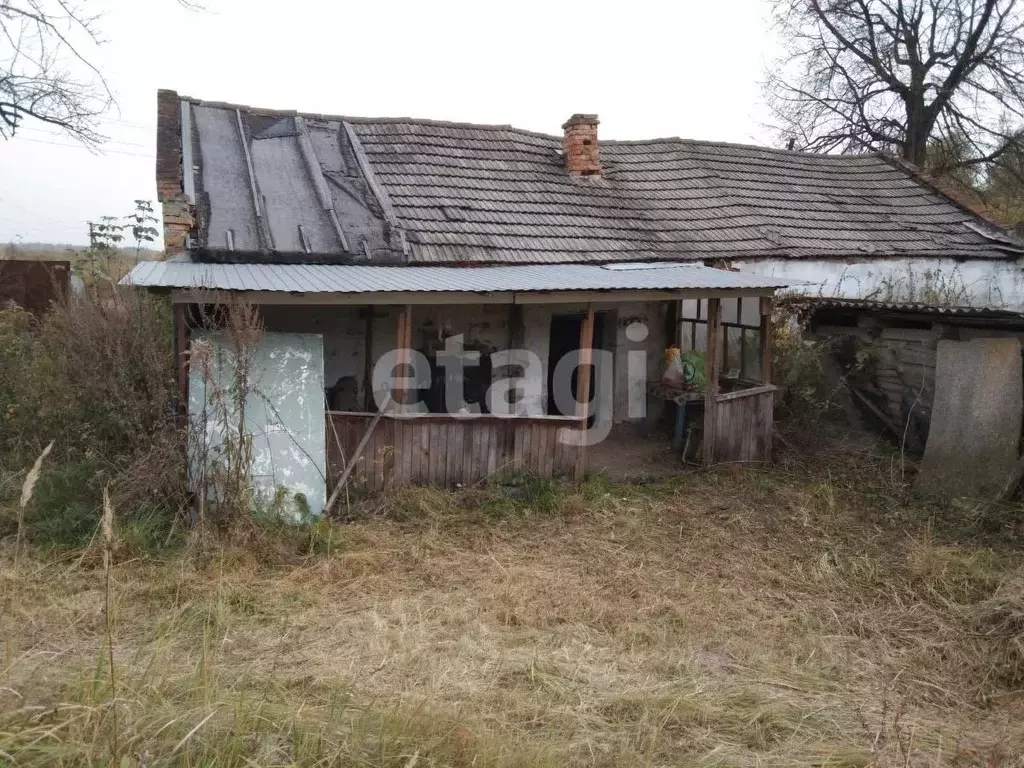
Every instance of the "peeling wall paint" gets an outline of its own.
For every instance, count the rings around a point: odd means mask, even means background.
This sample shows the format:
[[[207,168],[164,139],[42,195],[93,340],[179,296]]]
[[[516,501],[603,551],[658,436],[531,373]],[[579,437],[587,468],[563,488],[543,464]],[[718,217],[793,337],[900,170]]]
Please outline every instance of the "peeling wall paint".
[[[802,281],[810,284],[792,289],[799,293],[839,298],[866,298],[918,300],[922,297],[888,294],[893,290],[898,294],[906,290],[912,282],[921,287],[928,273],[935,274],[939,296],[922,300],[929,301],[946,298],[944,292],[957,303],[1024,311],[1024,268],[1020,260],[971,260],[959,261],[949,258],[918,259],[908,258],[874,258],[863,262],[853,263],[815,259],[736,261],[731,264],[742,272]]]
[[[264,325],[268,331],[287,333],[317,334],[323,337],[324,385],[329,388],[337,383],[341,378],[349,376],[356,379],[357,385],[361,386],[363,376],[365,355],[365,318],[363,308],[350,306],[320,306],[306,307],[265,305],[261,309]],[[362,391],[358,390],[359,400],[362,403]]]
[[[296,522],[307,512],[319,515],[326,502],[323,339],[320,335],[266,332],[261,337],[253,353],[249,393],[245,401],[245,431],[252,436],[253,452],[252,477],[262,503],[270,508],[277,498],[282,513]],[[208,456],[207,463],[215,461],[223,441],[223,419],[217,416],[218,408],[212,404],[217,392],[229,392],[235,366],[226,335],[222,332],[200,333],[193,335],[193,343],[207,341],[213,349],[210,382],[205,379],[200,366],[192,365],[189,387],[189,407],[191,422],[205,432],[205,441],[193,449],[191,467],[194,477],[203,465],[203,455]],[[232,424],[237,416],[228,405],[222,412]]]

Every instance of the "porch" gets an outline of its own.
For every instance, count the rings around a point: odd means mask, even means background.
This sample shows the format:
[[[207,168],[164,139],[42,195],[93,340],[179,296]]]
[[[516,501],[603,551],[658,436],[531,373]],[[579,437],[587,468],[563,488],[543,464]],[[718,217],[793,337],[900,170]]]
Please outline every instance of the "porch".
[[[183,403],[189,388],[188,356],[195,306],[237,300],[257,307],[268,337],[302,340],[304,351],[319,345],[322,366],[314,366],[324,405],[320,412],[322,437],[302,444],[311,462],[290,457],[286,478],[319,472],[327,510],[341,487],[377,492],[414,484],[471,485],[499,473],[525,471],[579,482],[594,465],[587,455],[609,435],[614,442],[627,428],[668,446],[675,426],[676,461],[762,462],[770,459],[773,393],[770,381],[770,305],[779,281],[700,266],[659,264],[452,268],[319,265],[162,264],[159,275],[132,273],[142,285],[172,287]],[[671,344],[706,355],[707,388],[685,393],[688,408],[654,395],[664,367],[664,352]],[[294,397],[281,387],[268,411],[281,412]],[[302,421],[306,436],[315,414],[309,410]],[[276,383],[296,372],[271,371]],[[277,468],[265,484],[280,488]],[[600,460],[614,449],[604,446],[597,456]],[[295,433],[287,424],[276,431]]]
[[[548,349],[536,341],[546,335],[534,333],[535,353],[546,356],[539,399],[541,412],[521,413],[514,402],[506,413],[488,413],[485,398],[473,399],[485,412],[438,412],[437,381],[419,382],[411,372],[396,369],[397,381],[410,385],[369,394],[372,405],[390,398],[382,410],[326,411],[327,477],[331,490],[341,481],[356,491],[375,493],[410,485],[469,486],[496,475],[523,472],[580,482],[588,472],[605,472],[622,478],[652,474],[639,468],[645,463],[661,465],[657,474],[669,474],[685,464],[770,462],[775,387],[770,384],[770,297],[732,297],[697,300],[699,318],[688,318],[682,301],[665,300],[641,306],[598,302],[587,305],[545,305],[540,329],[553,334]],[[554,325],[567,317],[579,317],[579,338],[568,354],[580,352],[578,386],[573,386],[571,415],[552,411],[550,368],[556,364]],[[660,385],[664,349],[673,344],[714,353],[708,355],[708,388],[703,392],[675,390]],[[422,338],[423,326],[433,331],[437,306],[409,305],[397,314],[395,335],[400,351],[424,351],[431,345]],[[641,316],[647,326],[654,317],[658,328],[640,343],[620,344],[623,339],[595,339],[596,318],[604,316],[606,326],[629,328]],[[642,370],[623,377],[615,375],[617,368],[627,369],[629,352],[644,354]],[[752,302],[756,308],[754,323],[741,324],[742,306]],[[488,307],[471,304],[466,315],[479,319],[488,317]],[[587,440],[598,421],[609,425],[608,436]],[[643,398],[643,410],[630,407],[629,390]],[[523,332],[500,326],[496,332],[521,340]],[[429,399],[424,413],[406,410],[411,403],[421,404]],[[523,311],[507,313],[512,319],[539,314]],[[734,317],[732,324],[710,321],[708,317]],[[525,385],[518,394],[520,406],[532,387]],[[607,352],[611,359],[593,360],[596,352]],[[468,327],[454,325],[452,333],[467,332]],[[699,344],[693,344],[695,331],[704,335]],[[695,410],[688,422],[678,417]],[[603,376],[596,371],[602,364],[608,368]],[[521,379],[528,373],[521,369],[514,374]],[[728,331],[739,331],[730,341]]]

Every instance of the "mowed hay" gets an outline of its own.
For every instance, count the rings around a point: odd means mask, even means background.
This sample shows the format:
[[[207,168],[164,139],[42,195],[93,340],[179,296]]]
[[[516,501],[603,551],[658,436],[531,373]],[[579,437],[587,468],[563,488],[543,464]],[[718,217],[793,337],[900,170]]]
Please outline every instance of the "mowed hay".
[[[1020,766],[1024,747],[1021,688],[1007,676],[1008,641],[1019,632],[1015,582],[1024,572],[997,510],[969,515],[970,528],[957,528],[950,509],[924,507],[888,477],[887,463],[870,457],[783,464],[765,471],[719,471],[639,487],[590,482],[578,494],[567,488],[503,486],[454,493],[414,489],[362,509],[373,516],[331,528],[328,536],[276,532],[278,545],[253,548],[224,543],[213,551],[115,564],[112,585],[117,701],[112,703],[105,667],[102,572],[70,559],[2,570],[4,678],[0,683],[0,758],[16,765],[106,765],[110,759],[110,730],[116,708],[120,753],[130,765],[582,766],[745,765]]]

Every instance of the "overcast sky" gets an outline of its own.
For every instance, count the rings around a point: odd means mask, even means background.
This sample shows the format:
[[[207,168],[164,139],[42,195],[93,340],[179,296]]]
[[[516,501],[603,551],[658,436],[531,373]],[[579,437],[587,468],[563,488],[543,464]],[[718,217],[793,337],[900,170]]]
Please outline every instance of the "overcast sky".
[[[290,0],[285,3],[256,0],[205,0],[205,11],[189,12],[172,0],[88,0],[88,7],[105,8],[102,28],[108,42],[93,52],[119,102],[100,128],[111,139],[97,155],[43,126],[26,122],[16,138],[0,143],[0,241],[86,242],[86,221],[129,212],[136,198],[154,199],[155,94],[162,87],[193,97],[273,108],[367,116],[408,116],[486,123],[506,123],[555,135],[573,112],[596,112],[601,120],[600,137],[621,139],[669,136],[765,144],[773,138],[761,126],[765,119],[759,83],[775,52],[766,0],[686,0],[597,2],[449,0]]]

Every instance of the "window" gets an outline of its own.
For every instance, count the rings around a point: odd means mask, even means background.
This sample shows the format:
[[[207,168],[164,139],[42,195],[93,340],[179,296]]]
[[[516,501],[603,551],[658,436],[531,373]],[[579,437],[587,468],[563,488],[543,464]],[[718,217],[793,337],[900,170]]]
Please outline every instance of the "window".
[[[760,379],[760,299],[756,297],[721,299],[723,333],[719,352],[721,356],[721,370],[724,376],[748,379]],[[679,345],[682,352],[693,350],[706,352],[708,299],[685,299],[680,302]]]

